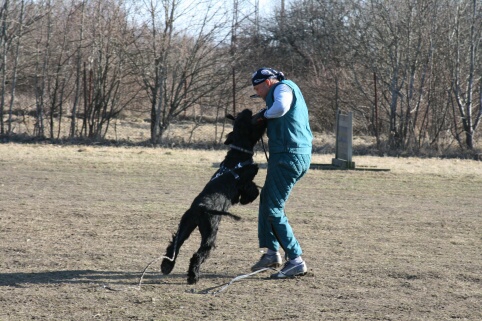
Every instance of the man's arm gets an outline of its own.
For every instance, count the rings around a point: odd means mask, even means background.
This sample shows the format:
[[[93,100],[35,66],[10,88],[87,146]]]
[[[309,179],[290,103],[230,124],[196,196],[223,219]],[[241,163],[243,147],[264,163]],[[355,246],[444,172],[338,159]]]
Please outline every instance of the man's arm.
[[[292,90],[287,84],[281,84],[275,87],[274,94],[274,102],[271,108],[265,112],[264,116],[269,119],[270,118],[277,118],[281,117],[287,113],[290,109],[291,105],[293,101],[293,94]]]

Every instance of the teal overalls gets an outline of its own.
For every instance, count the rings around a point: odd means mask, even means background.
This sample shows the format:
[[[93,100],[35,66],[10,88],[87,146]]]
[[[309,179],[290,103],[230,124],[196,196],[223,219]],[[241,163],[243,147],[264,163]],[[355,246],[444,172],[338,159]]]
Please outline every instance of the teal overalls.
[[[289,80],[284,80],[271,88],[266,100],[268,110],[274,103],[274,88],[281,83],[288,85],[293,91],[293,101],[289,111],[283,117],[268,119],[267,134],[269,141],[269,157],[267,175],[260,197],[258,224],[258,235],[260,248],[267,248],[277,251],[281,245],[286,255],[291,260],[301,255],[302,251],[284,212],[285,204],[295,183],[306,173],[310,166],[312,145],[312,134],[309,124],[308,109],[299,87],[293,82]]]

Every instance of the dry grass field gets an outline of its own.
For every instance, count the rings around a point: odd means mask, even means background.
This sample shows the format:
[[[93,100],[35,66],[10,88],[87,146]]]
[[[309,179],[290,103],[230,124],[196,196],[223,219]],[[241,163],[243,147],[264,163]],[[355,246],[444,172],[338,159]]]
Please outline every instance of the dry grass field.
[[[249,267],[261,256],[257,244],[257,203],[232,207],[232,212],[244,218],[239,222],[223,218],[218,236],[218,246],[203,267],[200,282],[193,286],[186,283],[188,260],[199,244],[197,231],[184,245],[172,275],[161,276],[158,261],[149,267],[139,287],[141,273],[146,266],[162,254],[182,215],[216,169],[212,166],[223,159],[225,151],[195,151],[182,149],[90,147],[43,145],[0,144],[0,320],[351,320],[482,320],[482,163],[470,160],[401,158],[355,157],[356,164],[391,169],[387,172],[311,170],[295,188],[287,206],[287,214],[303,248],[309,271],[305,277],[287,280],[268,280],[269,273],[260,273],[234,283],[217,295],[209,294],[235,277],[249,272]],[[315,163],[330,163],[332,155],[313,155]],[[266,171],[262,169],[255,180],[262,186]],[[263,153],[257,153],[256,160],[263,163]]]

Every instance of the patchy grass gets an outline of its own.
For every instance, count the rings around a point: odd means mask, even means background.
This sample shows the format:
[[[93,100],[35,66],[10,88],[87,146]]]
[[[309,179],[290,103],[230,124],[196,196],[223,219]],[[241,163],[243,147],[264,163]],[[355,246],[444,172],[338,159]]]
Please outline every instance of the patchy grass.
[[[258,274],[235,283],[218,295],[201,294],[205,289],[216,289],[238,275],[247,273],[260,254],[257,245],[257,203],[233,207],[232,212],[243,216],[243,221],[223,220],[218,236],[218,247],[203,266],[201,280],[195,287],[187,284],[185,275],[190,257],[200,242],[196,231],[185,244],[172,275],[165,277],[159,273],[159,261],[148,270],[140,290],[138,286],[140,274],[147,264],[162,254],[183,213],[216,169],[212,166],[223,159],[225,151],[198,151],[174,149],[125,148],[0,144],[0,320],[373,320],[482,320],[482,282],[482,197],[482,166],[479,161],[403,158],[354,157],[356,164],[390,169],[390,172],[312,170],[296,187],[287,205],[287,213],[303,248],[309,271],[305,277],[289,280],[271,281],[266,274]],[[312,162],[330,163],[333,155],[315,155]],[[262,169],[255,180],[262,186],[266,171]],[[255,159],[264,163],[262,152]]]

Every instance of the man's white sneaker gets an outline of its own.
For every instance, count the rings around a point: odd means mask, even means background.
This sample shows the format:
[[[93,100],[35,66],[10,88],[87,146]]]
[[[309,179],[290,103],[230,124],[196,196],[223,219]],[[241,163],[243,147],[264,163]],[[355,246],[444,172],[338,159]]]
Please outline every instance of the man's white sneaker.
[[[305,275],[307,273],[307,269],[306,265],[304,261],[300,263],[296,264],[290,263],[290,261],[288,261],[280,271],[270,276],[271,279],[279,279]]]

